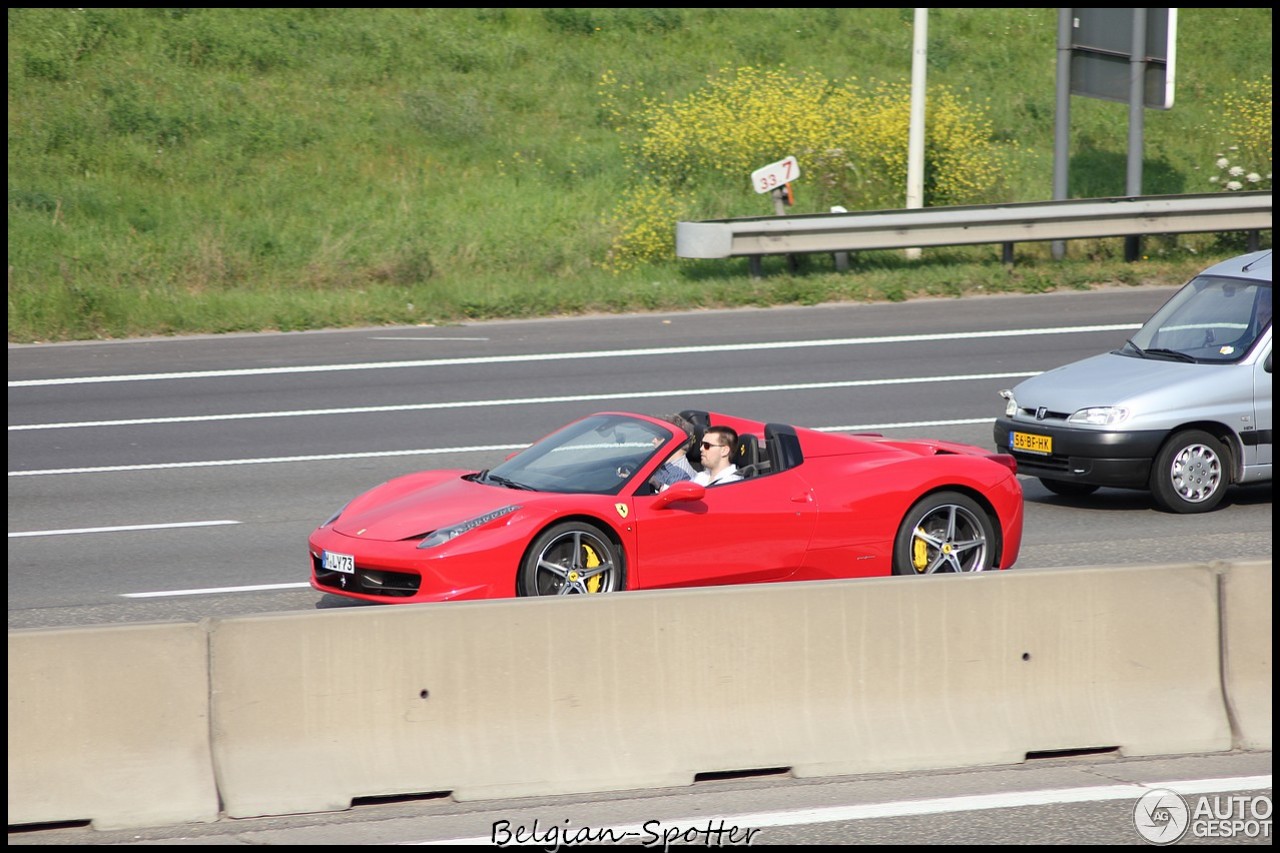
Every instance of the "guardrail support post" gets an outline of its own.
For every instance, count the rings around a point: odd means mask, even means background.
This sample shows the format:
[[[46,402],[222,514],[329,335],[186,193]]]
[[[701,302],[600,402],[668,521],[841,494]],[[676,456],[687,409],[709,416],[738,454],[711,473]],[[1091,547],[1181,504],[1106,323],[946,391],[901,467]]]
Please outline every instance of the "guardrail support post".
[[[833,253],[835,267],[838,272],[847,272],[849,268],[849,253],[844,251]],[[837,205],[830,208],[830,213],[846,213],[849,211],[843,206]]]
[[[753,255],[748,258],[750,278],[760,278],[763,276],[762,265],[762,258],[758,255]]]
[[[1014,243],[1007,242],[1002,244],[1002,263],[1006,266],[1013,266],[1014,262]]]
[[[1141,253],[1141,239],[1139,235],[1131,235],[1124,238],[1124,248],[1125,260],[1128,262],[1134,262],[1140,259]]]
[[[777,188],[771,191],[771,196],[774,202],[775,212],[777,216],[786,216],[786,208],[790,199],[789,184]],[[787,254],[787,263],[789,272],[793,274],[797,273],[799,269],[799,264],[798,257],[793,254]]]

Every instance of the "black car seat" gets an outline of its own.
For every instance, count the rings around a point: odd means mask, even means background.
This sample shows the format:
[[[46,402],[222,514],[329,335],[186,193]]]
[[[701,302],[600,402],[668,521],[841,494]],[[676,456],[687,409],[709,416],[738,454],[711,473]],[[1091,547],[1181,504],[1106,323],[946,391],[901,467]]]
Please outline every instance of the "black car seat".
[[[678,414],[692,424],[693,428],[685,457],[697,472],[702,470],[700,446],[706,431],[710,426],[710,417],[708,412],[700,410],[683,410]]]
[[[755,476],[759,473],[760,449],[758,438],[752,434],[740,434],[732,461],[736,466],[739,473],[744,479]]]

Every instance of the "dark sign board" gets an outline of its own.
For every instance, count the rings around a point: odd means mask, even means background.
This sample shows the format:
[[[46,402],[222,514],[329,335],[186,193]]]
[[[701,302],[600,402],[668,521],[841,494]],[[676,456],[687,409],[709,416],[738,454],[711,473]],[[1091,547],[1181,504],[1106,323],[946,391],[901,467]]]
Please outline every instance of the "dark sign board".
[[[1130,82],[1134,10],[1130,8],[1109,9],[1099,8],[1080,9],[1072,8],[1070,94],[1128,103],[1130,99]],[[1176,9],[1146,9],[1144,69],[1144,106],[1155,109],[1169,109],[1173,106],[1176,21]]]

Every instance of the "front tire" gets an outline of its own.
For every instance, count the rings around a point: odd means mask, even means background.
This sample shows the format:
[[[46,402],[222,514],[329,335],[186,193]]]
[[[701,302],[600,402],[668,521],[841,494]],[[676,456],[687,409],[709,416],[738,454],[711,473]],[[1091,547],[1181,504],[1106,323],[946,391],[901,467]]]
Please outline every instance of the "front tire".
[[[995,528],[986,511],[968,496],[955,492],[938,492],[917,502],[905,516],[896,537],[893,555],[893,571],[895,575],[917,575],[954,572],[977,572],[993,569],[995,556]]]
[[[1230,459],[1226,446],[1209,432],[1192,429],[1176,434],[1166,442],[1155,459],[1150,476],[1149,486],[1156,503],[1166,511],[1185,514],[1207,512],[1217,507],[1225,495],[1229,482]]]
[[[625,567],[621,549],[601,528],[587,522],[571,521],[555,525],[542,532],[534,541],[521,564],[517,581],[517,591],[520,596],[538,596],[600,593],[625,590]]]

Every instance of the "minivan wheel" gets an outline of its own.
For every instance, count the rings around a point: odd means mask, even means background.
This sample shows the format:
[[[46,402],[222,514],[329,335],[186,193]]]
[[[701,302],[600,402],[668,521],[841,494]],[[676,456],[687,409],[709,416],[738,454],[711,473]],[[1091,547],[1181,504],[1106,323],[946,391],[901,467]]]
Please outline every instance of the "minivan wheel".
[[[1162,509],[1177,513],[1200,513],[1212,510],[1222,501],[1229,483],[1229,458],[1225,445],[1214,436],[1202,430],[1193,429],[1177,433],[1168,440],[1155,459],[1150,477],[1150,488],[1156,502]]]
[[[1068,497],[1085,497],[1095,492],[1100,487],[1096,485],[1051,479],[1040,477],[1040,482],[1047,490],[1057,495]]]

